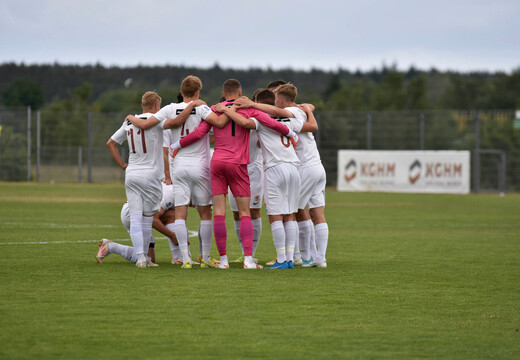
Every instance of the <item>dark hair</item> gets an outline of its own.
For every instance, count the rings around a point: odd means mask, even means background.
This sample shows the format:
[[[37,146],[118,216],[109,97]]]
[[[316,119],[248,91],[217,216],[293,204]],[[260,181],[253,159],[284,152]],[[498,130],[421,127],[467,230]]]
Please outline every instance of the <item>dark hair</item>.
[[[259,91],[256,96],[256,102],[264,104],[275,105],[275,94],[271,91],[267,89],[266,89]]]
[[[179,92],[177,96],[177,103],[182,103],[184,100],[181,92]]]
[[[282,85],[286,84],[287,82],[283,80],[274,80],[276,81],[272,81],[268,84],[267,88],[270,90],[279,86]]]
[[[262,91],[267,89],[260,88],[256,90],[255,91],[251,97],[251,100],[254,102],[256,102],[257,94]]]

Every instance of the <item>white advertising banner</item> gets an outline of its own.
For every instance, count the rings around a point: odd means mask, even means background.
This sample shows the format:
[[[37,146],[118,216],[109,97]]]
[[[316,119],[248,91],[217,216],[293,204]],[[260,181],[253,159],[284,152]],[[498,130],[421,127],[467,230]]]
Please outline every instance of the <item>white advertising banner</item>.
[[[338,176],[337,187],[338,191],[370,191],[424,193],[449,193],[466,194],[470,192],[470,151],[400,151],[338,150]]]

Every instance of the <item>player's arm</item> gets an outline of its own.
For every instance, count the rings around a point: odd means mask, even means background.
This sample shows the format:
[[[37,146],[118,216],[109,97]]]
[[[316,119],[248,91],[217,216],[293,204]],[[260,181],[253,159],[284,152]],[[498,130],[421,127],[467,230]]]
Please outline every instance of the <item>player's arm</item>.
[[[125,120],[130,122],[137,127],[144,130],[148,129],[154,126],[158,123],[159,123],[159,120],[153,116],[150,117],[146,119],[139,118],[132,115],[128,115],[125,119]]]
[[[252,101],[246,97],[241,97],[236,99],[234,103],[236,104],[238,108],[254,108],[275,117],[293,117],[293,115],[290,111],[271,105],[267,104],[257,103]]]
[[[223,112],[216,110],[222,114],[220,116],[215,113],[212,113],[207,116],[209,117],[206,117],[205,121],[218,128],[223,128],[230,120],[230,118]],[[223,107],[228,108],[226,107],[222,105]],[[218,104],[216,105],[220,105],[222,104]]]
[[[160,219],[160,218],[164,213],[166,210],[161,208],[158,212],[156,212],[153,218],[152,227],[164,235],[171,239],[174,244],[178,246],[178,243],[175,234],[164,225]]]
[[[249,118],[246,118],[236,112],[236,109],[233,105],[230,109],[222,104],[215,104],[215,110],[223,114],[220,116],[226,116],[240,126],[244,128],[251,129],[256,129],[256,125],[255,121]]]
[[[165,178],[164,183],[168,185],[171,185],[172,183],[169,166],[169,147],[163,147],[164,170],[165,174],[164,172]]]
[[[207,123],[206,121],[202,121],[198,127],[192,132],[175,143],[170,145],[169,152],[172,157],[175,157],[179,150],[180,149],[188,146],[198,141],[204,137],[204,135],[208,134],[211,128],[212,128],[211,124]]]
[[[178,115],[174,118],[170,118],[165,121],[164,126],[163,124],[164,129],[168,129],[177,128],[183,125],[186,121],[195,107],[202,105],[206,105],[206,103],[202,100],[198,99],[198,100],[193,101]]]
[[[304,111],[307,117],[307,122],[304,122],[304,123],[300,132],[315,132],[318,130],[318,126],[316,118],[314,116],[313,111],[314,107],[310,104],[305,104],[298,106],[298,107]]]
[[[119,143],[115,142],[111,137],[106,144],[107,147],[111,155],[117,164],[124,170],[127,168],[128,164],[124,162],[120,155],[120,154],[117,147]]]

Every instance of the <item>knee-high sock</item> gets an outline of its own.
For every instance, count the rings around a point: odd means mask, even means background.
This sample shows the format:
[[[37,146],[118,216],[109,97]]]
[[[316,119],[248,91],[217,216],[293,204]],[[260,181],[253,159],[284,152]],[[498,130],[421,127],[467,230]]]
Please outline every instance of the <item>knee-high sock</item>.
[[[239,220],[234,220],[234,225],[236,234],[241,248],[242,253],[244,256],[244,250],[242,241],[240,233],[241,226],[240,228],[241,221]]]
[[[285,243],[286,243],[284,226],[282,221],[275,221],[271,223],[271,230],[273,237],[273,242],[276,250],[277,256],[277,263],[283,263],[286,259],[286,252]]]
[[[185,220],[180,219],[176,219],[178,220],[175,220],[174,228],[177,239],[181,253],[182,258],[183,262],[190,260],[188,245],[187,240],[188,242],[188,235]]]
[[[152,242],[155,243],[155,239],[153,236],[152,228],[153,218],[152,216],[143,216],[142,227],[143,234],[144,252],[147,256],[149,247]]]
[[[309,219],[308,221],[310,229],[310,252],[311,256],[313,259],[317,259],[318,257],[316,245],[315,236],[315,231],[313,222]]]
[[[143,216],[142,213],[130,213],[130,236],[133,244],[134,250],[138,260],[142,261],[145,260],[144,249],[144,243],[142,227]]]
[[[110,253],[114,253],[119,255],[126,259],[127,260],[135,263],[137,260],[137,256],[135,253],[134,248],[129,246],[123,245],[113,242],[109,242],[108,245],[108,249]]]
[[[211,220],[201,220],[199,231],[201,242],[202,256],[206,262],[210,262],[211,243],[212,237],[213,225]]]
[[[299,239],[301,252],[301,256],[304,260],[309,261],[311,256],[310,251],[310,247],[311,231],[314,231],[313,230],[308,222],[309,221],[302,221],[298,223],[299,235]]]
[[[328,237],[329,233],[328,224],[326,223],[320,223],[315,226],[316,239],[318,254],[318,261],[322,261],[325,260],[326,251],[328,243]]]
[[[262,231],[262,221],[261,217],[256,219],[252,219],[253,231],[253,248],[252,255],[254,256],[255,253],[258,246]]]
[[[176,259],[180,259],[182,257],[179,246],[174,244],[170,238],[168,238],[169,245],[171,250],[172,258]],[[174,223],[169,223],[171,224],[166,224],[166,228],[172,231],[173,232],[175,232],[175,227]]]
[[[216,245],[220,256],[226,255],[226,251],[227,231],[225,221],[225,216],[221,215],[214,215],[214,222],[213,226]]]
[[[286,257],[287,261],[293,261],[294,256],[295,244],[297,240],[298,242],[298,226],[296,221],[288,221],[284,223],[285,234],[286,236]]]
[[[251,256],[253,247],[253,227],[252,222],[250,216],[242,216],[240,219],[240,236],[242,240],[244,256]]]

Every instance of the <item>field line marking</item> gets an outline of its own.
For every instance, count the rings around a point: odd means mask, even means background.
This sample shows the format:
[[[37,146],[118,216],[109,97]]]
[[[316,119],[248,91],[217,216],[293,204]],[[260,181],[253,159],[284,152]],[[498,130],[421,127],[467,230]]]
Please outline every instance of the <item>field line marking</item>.
[[[97,239],[95,240],[81,240],[59,241],[49,241],[27,242],[10,242],[4,243],[0,242],[0,245],[35,245],[58,244],[63,244],[84,243],[97,242],[101,239]],[[119,242],[128,242],[132,240],[128,238],[126,239],[112,239],[112,241]],[[198,232],[189,230],[189,237],[193,237],[198,236]],[[166,237],[156,237],[156,239],[166,239]]]

